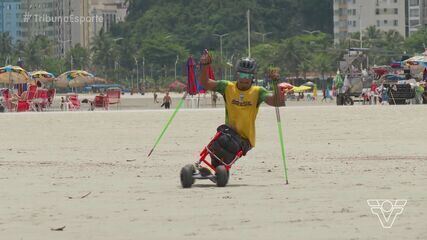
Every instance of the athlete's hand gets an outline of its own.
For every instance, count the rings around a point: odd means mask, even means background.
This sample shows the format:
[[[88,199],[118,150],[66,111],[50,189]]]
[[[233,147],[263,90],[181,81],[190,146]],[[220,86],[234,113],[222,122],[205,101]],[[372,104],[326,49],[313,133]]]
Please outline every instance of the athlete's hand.
[[[205,49],[202,54],[200,59],[200,63],[203,65],[208,65],[212,63],[212,59],[207,49]]]
[[[278,81],[280,78],[280,70],[281,69],[277,68],[271,67],[273,68],[269,68],[268,73],[269,78],[273,81]]]

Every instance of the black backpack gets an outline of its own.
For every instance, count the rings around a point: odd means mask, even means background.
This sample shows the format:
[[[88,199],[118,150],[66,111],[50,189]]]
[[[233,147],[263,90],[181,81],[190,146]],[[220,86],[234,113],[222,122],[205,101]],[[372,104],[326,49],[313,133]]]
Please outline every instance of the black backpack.
[[[211,144],[210,150],[226,164],[230,164],[234,159],[238,152],[242,150],[244,156],[252,148],[248,140],[243,138],[233,129],[226,125],[220,125],[216,130],[222,134]],[[213,156],[211,156],[213,164],[217,159]],[[213,165],[219,165],[218,163]]]

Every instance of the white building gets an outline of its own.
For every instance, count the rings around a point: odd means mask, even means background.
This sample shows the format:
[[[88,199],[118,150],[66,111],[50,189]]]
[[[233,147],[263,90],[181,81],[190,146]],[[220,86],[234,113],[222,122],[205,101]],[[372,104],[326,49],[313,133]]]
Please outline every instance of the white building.
[[[365,30],[368,26],[375,26],[380,30],[384,31],[395,30],[399,32],[402,36],[406,37],[406,9],[405,4],[406,0],[334,0],[334,36],[335,42],[347,39],[349,34]]]
[[[427,24],[427,0],[408,0],[408,27],[409,35],[413,34],[415,32],[421,27],[425,27]]]
[[[125,0],[56,0],[60,2],[57,11],[59,16],[68,17],[81,17],[87,20],[80,22],[64,22],[59,25],[59,37],[58,41],[61,46],[61,52],[64,54],[72,47],[78,44],[85,48],[90,48],[92,40],[101,30],[108,31],[111,29],[112,24],[119,22],[124,21],[127,13],[127,7],[125,4]],[[87,21],[88,18],[91,21]]]
[[[90,27],[90,34],[91,38],[99,34],[102,28],[106,32],[110,31],[113,24],[115,23],[124,21],[127,14],[127,7],[124,0],[92,0],[90,8],[90,16],[102,16],[103,22],[93,22]]]

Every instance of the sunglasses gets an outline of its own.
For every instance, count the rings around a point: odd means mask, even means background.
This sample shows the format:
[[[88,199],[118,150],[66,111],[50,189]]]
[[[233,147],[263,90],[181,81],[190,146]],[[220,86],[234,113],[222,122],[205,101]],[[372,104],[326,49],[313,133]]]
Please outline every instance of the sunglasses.
[[[253,79],[254,77],[254,75],[253,74],[243,73],[239,72],[239,78],[246,79]]]

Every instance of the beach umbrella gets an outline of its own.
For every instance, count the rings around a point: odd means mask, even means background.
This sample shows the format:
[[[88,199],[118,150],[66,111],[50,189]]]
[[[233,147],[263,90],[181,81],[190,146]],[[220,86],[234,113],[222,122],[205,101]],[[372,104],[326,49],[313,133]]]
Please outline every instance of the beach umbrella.
[[[305,83],[304,82],[303,86],[307,86],[312,87],[315,85],[313,82],[309,81]]]
[[[196,95],[198,92],[197,82],[196,75],[196,63],[192,57],[193,56],[190,56],[187,61],[186,68],[187,66],[187,91],[189,95]]]
[[[192,58],[191,54],[189,58],[188,58],[186,66],[187,70],[187,91],[189,95],[195,95],[201,93],[205,93],[206,91],[201,85],[198,81],[196,72],[197,66],[196,61]],[[208,67],[208,72],[209,78],[214,80],[215,79],[214,72],[211,66]]]
[[[404,61],[403,60],[403,65],[410,66],[419,65],[423,65],[421,66],[427,67],[427,62],[425,58],[425,56],[415,56],[413,57],[408,59]]]
[[[108,84],[109,82],[109,81],[103,78],[97,77],[90,77],[86,79],[85,82],[86,85],[95,84]]]
[[[37,80],[43,83],[52,83],[55,79],[55,78],[54,74],[44,71],[33,71],[35,72],[31,72],[30,75],[36,82]]]
[[[298,93],[301,92],[307,91],[311,89],[311,87],[307,86],[298,86],[300,87],[295,87],[291,90]]]
[[[22,68],[18,66],[9,66],[11,65],[0,68],[0,83],[4,83],[12,85],[15,84],[22,84],[27,83],[29,82],[31,78],[29,74]]]
[[[75,88],[76,87],[82,87],[86,85],[94,82],[94,75],[88,72],[81,70],[74,70],[63,73],[59,76],[58,77],[56,83],[55,81],[55,86],[64,88],[69,87]]]

